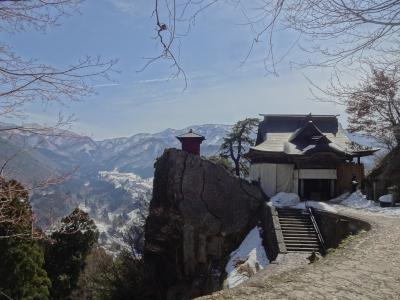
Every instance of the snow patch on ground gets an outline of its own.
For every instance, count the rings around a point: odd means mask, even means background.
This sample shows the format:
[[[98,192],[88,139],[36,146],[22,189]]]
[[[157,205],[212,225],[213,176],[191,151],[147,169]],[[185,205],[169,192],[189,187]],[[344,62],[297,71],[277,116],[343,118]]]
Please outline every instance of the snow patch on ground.
[[[256,225],[248,234],[239,247],[239,248],[232,252],[228,263],[225,270],[228,275],[227,278],[227,284],[230,289],[245,281],[260,270],[265,268],[269,263],[265,250],[262,244],[262,240],[260,236],[260,230]]]
[[[287,207],[299,209],[306,209],[306,207],[312,207],[316,209],[332,212],[336,213],[337,212],[335,208],[331,205],[327,203],[323,202],[313,201],[314,200],[304,201],[300,202],[300,199],[298,195],[294,193],[290,193],[280,192],[272,197],[270,200],[273,206],[278,207]]]
[[[353,193],[346,193],[341,195],[326,202],[322,202],[310,200],[300,202],[299,196],[297,194],[280,192],[271,198],[270,205],[277,207],[285,207],[299,209],[304,209],[308,207],[312,207],[316,209],[336,213],[342,208],[345,207],[356,209],[362,209],[368,212],[373,213],[384,214],[390,216],[400,216],[400,207],[380,207],[379,202],[368,200],[366,196],[361,193],[361,191],[357,191]],[[384,202],[391,202],[392,195],[388,194],[379,198],[379,201]]]
[[[334,213],[337,213],[337,210],[331,205],[327,203],[323,202],[309,200],[307,201],[303,201],[296,205],[291,207],[292,208],[302,209],[306,209],[307,207],[311,207],[316,209],[319,210],[326,211]]]
[[[353,208],[357,208],[358,209],[363,208],[367,208],[376,206],[376,202],[368,200],[365,195],[363,195],[360,191],[356,191],[346,197],[340,202],[338,204]]]
[[[371,200],[368,200],[366,196],[361,193],[360,191],[356,191],[347,197],[336,205],[338,207],[343,206],[355,209],[361,209],[367,212],[377,214],[382,214],[388,216],[400,216],[400,207],[380,207],[379,203]],[[384,195],[380,199],[383,197],[384,200],[388,200],[391,195]]]
[[[293,193],[291,193],[279,192],[270,199],[271,202],[274,206],[279,207],[288,207],[296,205],[300,203],[300,199],[298,195]]]
[[[382,202],[387,203],[391,203],[393,198],[392,194],[386,194],[388,195],[384,195],[379,198],[379,201]]]

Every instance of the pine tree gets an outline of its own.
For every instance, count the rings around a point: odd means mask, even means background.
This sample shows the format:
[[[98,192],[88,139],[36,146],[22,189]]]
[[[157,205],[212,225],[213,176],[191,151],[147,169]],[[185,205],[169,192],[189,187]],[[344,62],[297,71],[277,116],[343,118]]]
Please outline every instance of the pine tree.
[[[93,246],[97,242],[98,236],[98,232],[94,221],[89,218],[88,214],[77,208],[68,216],[62,219],[60,229],[54,232],[51,236],[52,242],[46,246],[46,269],[52,282],[51,295],[52,299],[66,299],[77,285],[80,273],[84,268],[86,258]]]
[[[46,272],[43,268],[44,264],[44,255],[43,250],[38,241],[33,239],[32,234],[32,213],[28,198],[28,194],[21,184],[13,180],[7,181],[0,177],[0,196],[2,219],[0,226],[0,251],[1,255],[0,264],[0,299],[6,298],[15,299],[34,300],[44,300],[49,299],[49,289],[51,284]]]
[[[247,118],[234,124],[231,130],[224,139],[222,144],[220,148],[221,154],[219,155],[223,158],[228,159],[232,161],[234,166],[233,171],[235,175],[240,176],[248,176],[248,163],[243,156],[250,146],[254,145],[255,139],[255,134],[254,130],[258,125],[260,121],[256,118]]]
[[[46,272],[43,268],[44,262],[44,255],[43,250],[35,240],[27,241],[19,239],[12,238],[0,241],[0,252],[2,255],[0,262],[0,291],[12,299],[37,300],[44,300],[49,299],[49,289],[51,284]]]

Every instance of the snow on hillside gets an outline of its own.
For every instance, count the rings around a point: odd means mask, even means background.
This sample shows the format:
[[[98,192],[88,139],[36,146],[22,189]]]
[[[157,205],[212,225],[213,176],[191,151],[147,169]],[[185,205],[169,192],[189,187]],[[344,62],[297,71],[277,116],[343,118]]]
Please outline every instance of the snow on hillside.
[[[232,288],[247,280],[250,277],[259,271],[265,268],[269,263],[265,250],[262,244],[262,240],[260,234],[260,228],[256,226],[251,230],[238,248],[230,254],[230,258],[225,270],[227,274],[227,284],[229,288]]]
[[[201,154],[205,156],[213,155],[217,153],[224,137],[230,129],[229,125],[208,124],[190,126],[182,129],[167,129],[157,133],[141,133],[126,137],[115,138],[97,141],[89,137],[64,130],[60,130],[56,136],[37,135],[27,132],[0,133],[0,153],[16,153],[23,145],[28,145],[32,150],[18,157],[19,164],[12,165],[14,171],[21,171],[10,174],[15,178],[24,182],[32,179],[32,175],[40,175],[46,179],[55,175],[69,174],[74,170],[72,177],[58,185],[50,186],[43,190],[35,191],[31,198],[40,226],[48,226],[53,219],[60,218],[68,214],[77,206],[89,212],[91,217],[95,219],[101,232],[100,240],[111,249],[121,244],[123,234],[130,224],[137,225],[143,223],[147,212],[152,190],[152,178],[154,174],[154,161],[168,148],[181,146],[175,137],[192,129],[206,138],[201,147]],[[0,127],[11,127],[10,124],[0,123]],[[28,178],[24,178],[18,174],[28,174]]]
[[[131,193],[132,197],[137,197],[140,192],[146,192],[152,189],[153,178],[146,179],[142,179],[140,176],[133,173],[121,173],[116,170],[112,171],[100,171],[98,177],[113,184],[115,188],[122,188]]]
[[[121,189],[125,191],[130,195],[131,199],[130,203],[124,203],[111,212],[109,209],[95,211],[81,204],[81,209],[88,211],[98,227],[100,234],[100,242],[105,249],[112,253],[116,253],[122,249],[128,247],[124,239],[124,235],[126,235],[127,231],[134,227],[142,228],[148,213],[148,209],[152,191],[152,179],[143,179],[138,175],[131,173],[121,173],[117,171],[99,171],[99,179],[112,184],[115,189]],[[100,211],[109,211],[106,215],[100,213]]]

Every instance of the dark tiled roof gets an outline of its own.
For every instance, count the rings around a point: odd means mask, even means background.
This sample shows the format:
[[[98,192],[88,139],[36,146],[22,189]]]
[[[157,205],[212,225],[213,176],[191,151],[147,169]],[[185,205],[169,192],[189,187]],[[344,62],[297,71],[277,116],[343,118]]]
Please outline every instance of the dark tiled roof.
[[[336,115],[310,115],[264,115],[264,119],[259,126],[256,147],[251,147],[250,152],[267,152],[282,153],[290,155],[303,155],[321,151],[329,151],[348,156],[358,156],[369,155],[376,150],[370,149],[360,152],[354,150],[354,142],[351,142],[339,123]]]
[[[183,134],[175,137],[179,139],[186,138],[195,138],[204,140],[205,138],[205,137],[192,131],[192,129],[190,129],[189,132]]]

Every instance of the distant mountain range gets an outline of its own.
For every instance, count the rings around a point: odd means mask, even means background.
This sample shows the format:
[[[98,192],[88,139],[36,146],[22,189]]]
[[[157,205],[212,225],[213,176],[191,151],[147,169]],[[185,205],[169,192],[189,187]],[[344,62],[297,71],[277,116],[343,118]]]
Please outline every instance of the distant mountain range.
[[[207,156],[217,153],[221,141],[229,129],[229,125],[197,125],[179,130],[169,129],[153,134],[137,134],[130,137],[116,138],[97,141],[85,136],[81,136],[69,131],[59,131],[50,136],[33,134],[28,132],[0,132],[0,150],[5,154],[4,159],[23,149],[25,150],[19,154],[12,161],[7,169],[12,172],[19,168],[16,162],[24,158],[24,171],[27,167],[35,169],[39,168],[39,175],[57,174],[79,167],[79,174],[88,174],[102,170],[118,170],[122,172],[131,172],[145,178],[152,177],[154,160],[161,155],[164,149],[170,147],[179,147],[179,143],[175,136],[186,132],[190,129],[206,137],[201,149],[203,155]],[[11,127],[6,124],[0,124],[0,128]]]
[[[99,141],[67,131],[61,130],[51,135],[39,135],[28,132],[6,131],[0,131],[0,164],[9,159],[4,171],[4,176],[16,178],[30,187],[48,178],[62,177],[66,174],[72,174],[60,184],[49,186],[43,189],[33,190],[31,201],[37,217],[37,223],[45,228],[61,217],[66,215],[78,206],[87,211],[96,222],[101,233],[101,241],[104,246],[111,251],[117,251],[124,244],[122,237],[124,232],[131,226],[142,226],[152,191],[152,178],[154,170],[154,162],[163,152],[167,148],[180,146],[176,136],[186,132],[190,129],[206,137],[201,147],[202,156],[216,155],[223,138],[229,130],[231,126],[210,124],[191,126],[180,130],[168,129],[158,133],[150,134],[145,133],[121,138],[108,139]],[[11,124],[0,124],[0,128],[10,128]]]

